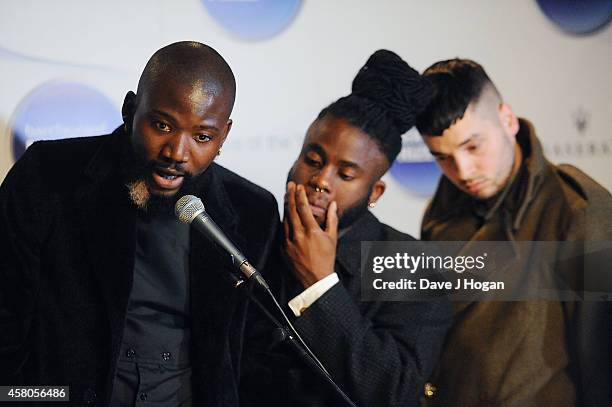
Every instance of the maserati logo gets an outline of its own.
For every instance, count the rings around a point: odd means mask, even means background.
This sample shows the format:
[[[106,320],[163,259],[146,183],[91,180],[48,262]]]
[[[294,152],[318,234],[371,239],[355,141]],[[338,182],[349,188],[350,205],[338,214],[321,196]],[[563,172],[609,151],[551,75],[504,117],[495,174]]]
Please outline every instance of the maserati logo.
[[[578,108],[573,114],[573,118],[575,127],[580,135],[584,135],[589,124],[590,117],[590,113],[586,111],[582,108]]]

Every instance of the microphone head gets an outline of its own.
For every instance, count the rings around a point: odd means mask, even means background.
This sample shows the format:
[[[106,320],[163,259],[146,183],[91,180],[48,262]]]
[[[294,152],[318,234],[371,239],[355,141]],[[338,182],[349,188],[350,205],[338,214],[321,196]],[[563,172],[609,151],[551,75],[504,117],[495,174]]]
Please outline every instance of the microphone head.
[[[196,216],[205,211],[204,206],[202,202],[198,197],[191,195],[185,195],[178,200],[175,205],[175,214],[181,222],[189,224],[193,221]]]

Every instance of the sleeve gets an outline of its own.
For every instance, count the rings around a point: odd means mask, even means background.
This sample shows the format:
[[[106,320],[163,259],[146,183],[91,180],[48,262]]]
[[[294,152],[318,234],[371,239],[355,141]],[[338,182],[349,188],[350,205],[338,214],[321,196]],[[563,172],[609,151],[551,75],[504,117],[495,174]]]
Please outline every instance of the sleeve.
[[[296,328],[338,384],[358,406],[404,406],[415,405],[423,390],[423,386],[436,364],[443,341],[452,319],[452,309],[448,299],[417,302],[375,302],[358,305],[342,283],[332,287],[295,321]]]
[[[0,383],[6,385],[21,382],[21,370],[28,356],[29,348],[27,344],[31,322],[34,315],[40,265],[40,255],[43,237],[42,226],[49,221],[45,218],[43,205],[36,205],[35,192],[40,184],[34,157],[39,145],[33,144],[26,153],[11,169],[0,187],[0,348]]]
[[[287,303],[289,307],[296,317],[299,317],[301,314],[339,281],[337,273],[333,273],[320,280],[303,291]]]
[[[567,274],[578,277],[578,283],[573,286],[582,289],[585,300],[581,301],[563,303],[569,322],[569,343],[574,349],[578,385],[580,390],[580,404],[586,406],[610,405],[612,401],[612,389],[609,384],[612,380],[612,350],[609,345],[612,334],[612,303],[610,297],[612,290],[612,277],[608,266],[611,252],[612,234],[612,197],[608,191],[574,168],[572,175],[580,178],[580,184],[584,189],[586,196],[582,199],[575,198],[571,201],[573,204],[571,220],[567,229],[566,240],[573,243],[568,246],[573,251],[580,250],[573,258]],[[563,166],[564,170],[572,170],[571,166]]]

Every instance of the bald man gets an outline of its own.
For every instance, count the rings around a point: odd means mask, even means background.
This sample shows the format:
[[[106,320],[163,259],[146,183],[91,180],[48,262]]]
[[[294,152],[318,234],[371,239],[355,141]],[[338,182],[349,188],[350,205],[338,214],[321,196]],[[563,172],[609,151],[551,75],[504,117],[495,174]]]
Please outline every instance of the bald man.
[[[143,402],[167,406],[237,406],[236,379],[245,302],[228,282],[232,259],[216,250],[211,242],[177,221],[172,212],[176,200],[187,193],[203,197],[208,213],[258,269],[264,269],[279,222],[276,202],[271,194],[214,163],[232,126],[230,115],[234,104],[235,82],[231,69],[215,50],[197,42],[179,42],[160,49],[150,58],[138,83],[137,93],[128,92],[123,107],[124,124],[109,135],[77,139],[34,143],[13,167],[0,189],[0,385],[43,385],[70,386],[70,400],[76,405],[130,406]]]

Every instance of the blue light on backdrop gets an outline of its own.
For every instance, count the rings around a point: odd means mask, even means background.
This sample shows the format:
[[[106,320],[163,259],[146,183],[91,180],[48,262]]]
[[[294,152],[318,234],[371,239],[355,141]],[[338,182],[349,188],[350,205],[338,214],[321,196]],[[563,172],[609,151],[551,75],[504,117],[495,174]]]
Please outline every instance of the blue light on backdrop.
[[[435,191],[441,173],[437,164],[433,161],[430,153],[417,130],[413,128],[411,131],[402,136],[402,149],[395,162],[390,169],[389,174],[408,191],[412,194],[419,197],[431,197]]]
[[[564,30],[571,33],[578,34],[588,34],[601,28],[609,22],[612,16],[612,0],[537,0],[540,7],[549,19]]]
[[[299,10],[301,0],[201,0],[204,6],[215,20],[226,29],[243,39],[250,40],[261,40],[273,37],[279,33],[291,23]]]
[[[109,133],[121,123],[122,119],[118,108],[101,92],[89,86],[73,82],[59,81],[52,81],[43,84],[35,89],[24,98],[18,106],[11,120],[11,129],[13,157],[15,161],[21,156],[27,147],[35,141],[100,135]]]

